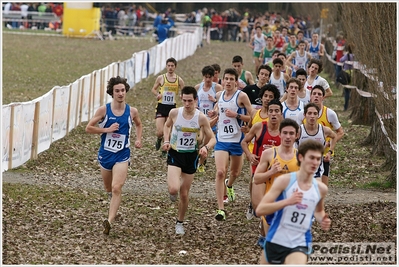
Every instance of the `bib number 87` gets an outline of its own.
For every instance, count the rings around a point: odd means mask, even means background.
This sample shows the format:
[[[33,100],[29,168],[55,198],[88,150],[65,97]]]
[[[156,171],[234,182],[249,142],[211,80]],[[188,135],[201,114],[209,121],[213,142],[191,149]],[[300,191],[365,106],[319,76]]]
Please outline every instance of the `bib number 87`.
[[[299,224],[302,224],[306,216],[307,215],[303,213],[299,214],[298,212],[293,212],[291,219],[291,222],[296,223],[298,222],[300,215],[302,215],[302,219],[300,220]]]

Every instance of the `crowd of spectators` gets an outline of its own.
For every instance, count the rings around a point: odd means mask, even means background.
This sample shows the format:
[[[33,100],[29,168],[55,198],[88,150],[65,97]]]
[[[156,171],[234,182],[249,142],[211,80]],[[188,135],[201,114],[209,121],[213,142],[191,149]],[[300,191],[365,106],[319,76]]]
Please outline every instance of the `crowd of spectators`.
[[[300,31],[304,32],[305,38],[311,39],[311,32],[318,31],[317,24],[313,25],[310,17],[294,17],[289,13],[285,18],[278,12],[274,12],[266,11],[262,13],[258,11],[256,12],[252,12],[247,9],[241,12],[233,8],[223,11],[218,11],[213,8],[210,9],[204,8],[198,10],[187,15],[186,23],[200,23],[206,30],[211,28],[211,40],[234,41],[249,41],[248,37],[254,28],[254,24],[259,24],[262,28],[264,32],[272,32],[282,28],[287,28],[289,32],[296,34]]]
[[[43,29],[48,28],[57,29],[62,27],[63,11],[63,3],[58,3],[42,2],[38,3],[30,2],[7,2],[2,6],[3,14],[3,19],[7,15],[16,11],[20,12],[20,16],[18,19],[6,20],[5,19],[4,26],[8,28],[22,28],[28,29],[34,27],[37,29]],[[39,16],[47,13],[55,14],[58,19],[53,22],[49,21],[34,20],[32,15],[35,11]]]
[[[203,26],[205,34],[210,28],[210,40],[233,41],[248,41],[255,24],[260,24],[264,32],[273,32],[278,28],[287,28],[289,32],[297,33],[299,31],[304,32],[305,38],[311,38],[311,32],[318,31],[317,25],[313,25],[309,17],[295,17],[289,14],[284,18],[279,12],[267,11],[263,12],[246,9],[241,11],[232,8],[223,11],[219,11],[213,8],[209,9],[205,7],[186,14],[185,20],[178,21],[189,24],[193,23]],[[176,17],[176,12],[170,8],[156,14],[150,14],[148,10],[142,5],[123,3],[109,3],[101,5],[101,19],[102,31],[107,31],[114,35],[118,30],[124,34],[132,35],[138,32],[142,33],[145,26],[143,22],[154,21],[153,29],[156,31],[161,17],[173,22],[177,22]],[[30,28],[35,25],[39,30],[48,27],[55,29],[62,27],[63,3],[15,3],[7,2],[3,7],[4,14],[9,11],[21,11],[21,19],[26,19],[26,23],[19,20],[11,22],[5,22],[5,26],[11,28],[18,28],[22,25],[26,28]],[[28,13],[32,11],[43,13],[55,13],[60,19],[60,23],[53,25],[47,22],[41,23],[30,21],[32,16]],[[173,34],[172,30],[169,34]]]

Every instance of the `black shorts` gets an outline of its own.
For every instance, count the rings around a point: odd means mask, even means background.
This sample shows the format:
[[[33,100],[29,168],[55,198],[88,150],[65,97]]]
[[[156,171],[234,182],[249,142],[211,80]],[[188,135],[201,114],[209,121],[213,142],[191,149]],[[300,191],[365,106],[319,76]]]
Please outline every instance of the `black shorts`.
[[[167,105],[160,103],[159,102],[156,108],[156,112],[155,119],[157,118],[164,117],[168,117],[169,115],[170,110],[171,110],[176,107],[176,104],[172,105]]]
[[[324,170],[323,175],[328,177],[329,176],[330,162],[327,162],[323,161]]]
[[[308,256],[309,252],[309,248],[305,246],[299,246],[294,248],[290,248],[273,243],[269,242],[265,242],[265,255],[266,259],[269,264],[284,264],[285,260],[286,257],[290,254],[296,252],[301,252]]]
[[[181,169],[182,173],[189,174],[194,174],[196,171],[198,162],[198,158],[199,156],[198,151],[191,152],[185,153],[181,153],[171,148],[168,152],[167,160],[167,164],[173,166],[179,167]]]

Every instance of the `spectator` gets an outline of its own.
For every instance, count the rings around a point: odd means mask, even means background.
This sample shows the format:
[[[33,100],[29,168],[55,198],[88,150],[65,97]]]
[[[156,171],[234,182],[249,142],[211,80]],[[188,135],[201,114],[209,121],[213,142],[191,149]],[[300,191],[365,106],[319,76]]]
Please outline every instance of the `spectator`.
[[[220,27],[219,29],[222,19],[218,12],[214,11],[212,14],[211,21],[212,19],[211,32],[211,40],[219,40],[220,38]]]
[[[63,4],[61,3],[56,3],[53,7],[52,12],[56,14],[56,15],[59,19],[60,21],[60,25],[58,25],[58,27],[62,27],[63,17]]]
[[[158,42],[161,43],[167,39],[169,34],[170,28],[172,28],[174,26],[174,22],[172,19],[168,18],[164,18],[158,26],[157,28]]]
[[[20,7],[21,15],[21,19],[26,20],[23,23],[24,27],[27,28],[28,28],[28,21],[27,23],[28,15],[28,10],[29,6],[25,3],[23,3]]]
[[[136,25],[137,21],[137,17],[135,9],[135,7],[131,7],[129,10],[128,15],[128,21],[129,31],[129,35],[134,35],[134,28],[132,28]],[[154,22],[155,24],[155,21]]]
[[[10,2],[8,2],[4,5],[3,12],[5,15],[8,14],[9,14],[10,9],[11,11],[12,3]],[[8,23],[7,20],[4,25],[4,27],[7,27]]]
[[[228,23],[227,25],[228,19],[228,10],[227,10],[223,12],[221,17],[222,17],[221,29],[222,33],[222,40],[223,42],[228,41]]]
[[[353,76],[352,75],[353,64],[347,64],[344,62],[349,61],[353,62],[354,60],[354,56],[353,52],[354,48],[355,48],[354,43],[349,43],[346,50],[347,50],[347,53],[343,56],[340,58],[340,62],[342,62],[344,63],[342,67],[343,70],[349,74],[349,77]],[[345,88],[344,89],[344,111],[346,111],[348,107],[350,97],[351,89]],[[351,83],[350,81],[349,84]]]
[[[202,15],[201,9],[198,9],[195,16],[195,23],[201,23],[203,14]]]
[[[345,41],[344,36],[342,32],[340,32],[337,37],[336,41],[335,54],[335,59],[333,59],[337,62],[340,62],[340,58],[343,56],[343,52],[345,45]],[[335,67],[335,72],[336,76],[335,76],[336,78],[342,69],[342,68],[340,65],[336,64]]]

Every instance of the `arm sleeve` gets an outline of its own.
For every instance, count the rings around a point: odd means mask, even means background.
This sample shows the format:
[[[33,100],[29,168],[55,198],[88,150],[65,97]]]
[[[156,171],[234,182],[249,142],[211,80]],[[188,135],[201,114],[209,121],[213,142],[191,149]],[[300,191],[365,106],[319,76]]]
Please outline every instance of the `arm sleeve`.
[[[341,126],[340,121],[339,123],[338,117],[336,113],[337,112],[335,112],[329,108],[327,108],[327,118],[329,122],[333,125],[333,129],[334,131],[340,128]]]

